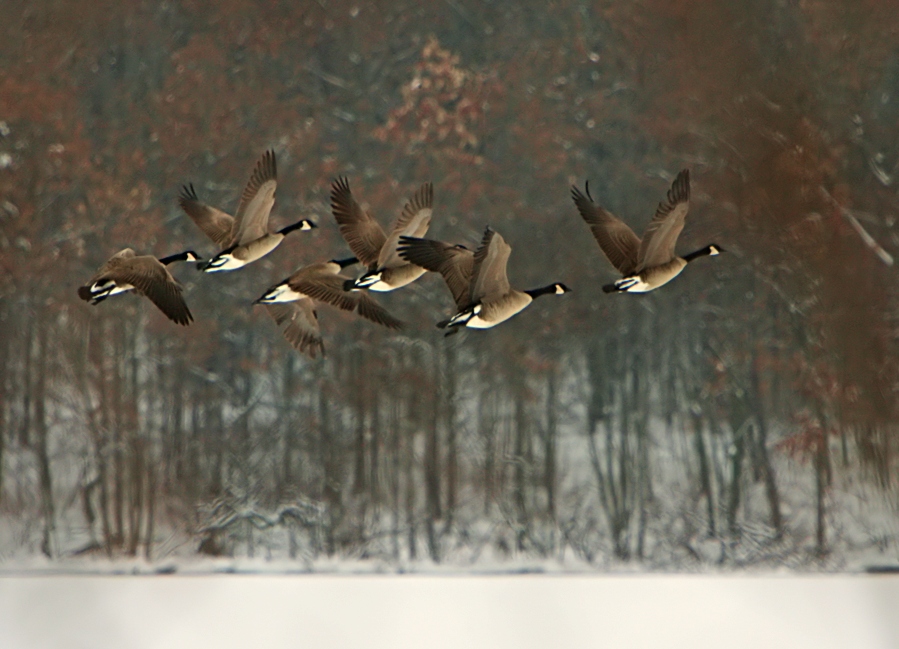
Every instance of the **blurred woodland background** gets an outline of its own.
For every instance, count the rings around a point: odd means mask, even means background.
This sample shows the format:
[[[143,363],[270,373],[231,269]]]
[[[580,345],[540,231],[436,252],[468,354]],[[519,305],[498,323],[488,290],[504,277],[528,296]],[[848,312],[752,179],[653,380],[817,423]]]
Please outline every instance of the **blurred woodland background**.
[[[852,551],[899,553],[896,273],[899,143],[899,13],[894,2],[810,0],[479,1],[208,1],[4,0],[0,35],[0,560],[37,554],[165,557],[179,555],[370,558],[397,566],[418,559],[465,564],[492,557],[575,558],[599,566],[628,560],[655,569],[721,564],[845,567]],[[327,189],[339,173],[386,227],[422,181],[435,183],[433,238],[475,245],[489,223],[513,246],[509,279],[521,289],[562,280],[575,291],[562,299],[542,301],[496,330],[444,338],[433,324],[453,311],[449,294],[436,274],[378,299],[409,326],[398,335],[324,305],[319,309],[328,357],[314,362],[294,352],[253,298],[301,265],[348,255],[330,212]],[[232,211],[256,159],[269,146],[278,152],[279,182],[272,223],[279,227],[307,215],[320,223],[246,270],[212,276],[173,266],[196,320],[187,329],[173,325],[145,299],[122,295],[91,308],[75,292],[108,256],[127,246],[160,256],[191,248],[208,258],[215,251],[176,203],[180,185],[193,181],[202,200]],[[646,297],[602,295],[599,285],[616,278],[570,200],[569,185],[589,180],[593,197],[641,232],[676,173],[692,170],[692,208],[678,250],[687,252],[714,240],[730,253],[695,263],[673,283]]]

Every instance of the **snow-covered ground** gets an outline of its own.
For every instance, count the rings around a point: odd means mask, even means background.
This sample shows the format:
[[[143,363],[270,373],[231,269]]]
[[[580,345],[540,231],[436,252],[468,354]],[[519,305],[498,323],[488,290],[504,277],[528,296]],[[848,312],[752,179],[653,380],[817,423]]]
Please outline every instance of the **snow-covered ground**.
[[[154,649],[251,647],[315,649],[319,647],[539,648],[572,647],[685,648],[894,649],[899,646],[899,578],[836,576],[578,576],[534,575],[462,577],[410,575],[400,576],[283,575],[155,576],[36,576],[0,578],[0,645],[5,649],[63,648],[72,649]]]

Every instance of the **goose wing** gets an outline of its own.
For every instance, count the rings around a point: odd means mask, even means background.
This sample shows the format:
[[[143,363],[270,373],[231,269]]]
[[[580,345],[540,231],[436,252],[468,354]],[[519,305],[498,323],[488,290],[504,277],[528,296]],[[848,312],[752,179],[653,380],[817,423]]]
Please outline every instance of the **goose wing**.
[[[675,256],[675,246],[678,238],[684,227],[686,214],[688,213],[690,193],[689,170],[684,169],[677,175],[667,194],[666,200],[660,203],[652,220],[645,231],[640,247],[636,272],[670,262]]]
[[[331,192],[331,199],[332,211],[339,227],[339,231],[357,258],[366,266],[374,267],[378,264],[379,256],[387,237],[382,228],[367,211],[364,211],[352,195],[348,181],[345,177],[340,177],[332,183]]]
[[[87,301],[92,298],[91,286],[99,281],[103,281],[109,277],[107,273],[111,268],[115,269],[116,265],[125,260],[135,257],[135,252],[129,247],[118,252],[100,266],[96,273],[90,278],[86,284],[78,288],[78,294],[81,299]]]
[[[480,246],[474,255],[474,261],[470,291],[470,299],[473,304],[489,299],[496,299],[508,293],[511,289],[506,272],[507,263],[511,252],[511,248],[498,233],[487,226]]]
[[[231,236],[231,244],[245,245],[262,237],[268,233],[268,224],[269,216],[275,200],[275,192],[277,184],[277,174],[275,154],[273,150],[267,150],[258,161],[250,178],[243,192],[234,220]]]
[[[227,247],[231,242],[231,233],[234,226],[234,218],[230,215],[204,203],[199,200],[192,184],[183,186],[179,199],[179,205],[202,231],[208,237],[221,248]]]
[[[100,279],[107,279],[132,285],[135,291],[147,297],[170,319],[180,325],[188,325],[193,319],[182,294],[182,290],[164,265],[153,256],[142,256],[114,257],[107,264],[106,270]]]
[[[303,299],[292,302],[266,304],[267,311],[279,327],[284,338],[299,352],[305,354],[314,359],[318,350],[324,357],[325,351],[316,312],[312,300],[308,299]]]
[[[402,236],[399,241],[398,251],[400,256],[409,262],[433,272],[440,273],[452,294],[458,309],[463,309],[471,303],[470,295],[471,281],[474,265],[474,252],[460,245],[451,245],[440,241]]]
[[[616,269],[623,275],[631,275],[636,268],[639,249],[641,244],[640,240],[630,227],[610,212],[593,202],[589,197],[589,190],[586,196],[576,187],[572,185],[571,192],[572,198],[582,218],[590,227],[592,233],[603,253]]]
[[[404,236],[422,238],[427,232],[432,218],[433,188],[432,183],[425,183],[406,204],[393,229],[380,251],[378,262],[378,268],[391,268],[403,265],[407,262],[398,254],[397,247],[400,237]]]
[[[354,311],[362,317],[381,325],[394,329],[400,329],[403,323],[391,315],[364,291],[345,291],[343,287],[345,282],[353,279],[338,273],[328,272],[322,269],[314,272],[302,272],[310,269],[302,269],[291,277],[288,283],[292,290],[347,311]]]
[[[107,277],[110,270],[114,270],[130,260],[135,258],[136,254],[132,248],[125,248],[108,259],[98,270],[90,282],[92,284],[102,277]]]
[[[381,306],[365,291],[358,291],[355,297],[357,305],[356,308],[356,313],[360,316],[368,320],[391,329],[398,330],[403,329],[403,322],[393,316],[385,309]]]

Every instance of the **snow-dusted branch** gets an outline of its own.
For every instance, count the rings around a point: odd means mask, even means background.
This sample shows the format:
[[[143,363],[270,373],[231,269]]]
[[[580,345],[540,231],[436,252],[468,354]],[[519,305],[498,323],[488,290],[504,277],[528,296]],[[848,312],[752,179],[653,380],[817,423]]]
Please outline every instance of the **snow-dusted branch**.
[[[865,244],[888,266],[892,266],[894,262],[893,257],[877,243],[877,241],[869,234],[850,210],[839,204],[833,196],[822,186],[820,190],[823,196],[839,209],[841,213],[860,236]]]

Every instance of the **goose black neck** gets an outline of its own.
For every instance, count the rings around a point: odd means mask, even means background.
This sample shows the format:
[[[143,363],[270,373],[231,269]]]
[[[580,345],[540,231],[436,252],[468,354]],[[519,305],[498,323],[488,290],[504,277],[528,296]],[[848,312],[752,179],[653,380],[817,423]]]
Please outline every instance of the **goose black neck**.
[[[551,294],[555,294],[557,291],[557,285],[554,283],[540,288],[524,290],[526,291],[523,291],[534,299],[535,299],[543,295]]]
[[[686,262],[690,262],[698,258],[703,256],[707,256],[713,254],[715,246],[712,244],[701,249],[683,256],[683,258]]]
[[[174,262],[183,261],[187,261],[189,257],[190,251],[186,251],[179,253],[158,259],[163,265],[168,265]]]
[[[332,262],[338,264],[341,268],[345,268],[352,265],[358,263],[358,259],[355,257],[349,257],[351,258],[339,259],[333,259]]]
[[[295,230],[302,229],[300,228],[311,229],[315,225],[306,219],[302,219],[297,222],[287,226],[277,231],[282,235],[286,235]]]

